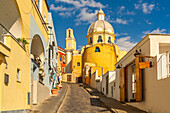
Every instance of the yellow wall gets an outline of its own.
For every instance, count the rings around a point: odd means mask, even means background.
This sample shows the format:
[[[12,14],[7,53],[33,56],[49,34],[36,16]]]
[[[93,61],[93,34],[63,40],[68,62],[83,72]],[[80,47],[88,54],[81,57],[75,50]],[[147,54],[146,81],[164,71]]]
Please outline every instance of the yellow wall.
[[[74,54],[72,58],[72,69],[74,71],[72,71],[74,75],[75,73],[76,77],[80,77],[82,74],[82,55],[80,54]],[[77,63],[80,62],[80,66],[77,66]]]
[[[128,53],[125,51],[119,51],[119,54],[118,61]]]
[[[43,0],[42,16],[42,18],[39,14],[37,9],[33,3],[32,0],[15,0],[16,6],[18,8],[18,12],[19,12],[21,26],[22,36],[23,37],[30,43],[30,38],[34,38],[32,37],[30,37],[30,33],[34,32],[32,31],[30,31],[30,17],[31,19],[30,15],[32,15],[36,22],[38,26],[46,41],[48,42],[48,38],[49,38],[47,29],[46,29],[47,27],[43,26],[46,24],[41,24],[45,22],[41,20],[44,19],[44,13],[46,16],[46,23],[48,23],[48,9],[46,5],[45,0]],[[30,48],[29,45],[30,45],[29,43],[26,47],[26,49],[29,53],[30,52]],[[16,37],[19,38],[21,37]]]
[[[26,97],[28,97],[27,93],[30,92],[30,58],[29,56],[26,52],[18,43],[18,42],[9,36],[6,37],[7,46],[11,48],[10,52],[9,53],[7,58],[6,56],[3,62],[0,66],[0,67],[2,71],[0,71],[1,75],[1,80],[0,84],[1,94],[0,101],[1,99],[1,107],[0,111],[14,110],[23,109],[30,109],[30,105],[27,104],[28,98]],[[9,82],[8,86],[4,84],[4,75],[5,73],[9,75]],[[19,80],[22,82],[17,82],[17,68],[21,69],[20,70],[20,75],[21,79]],[[6,65],[7,63],[7,67],[6,69]]]
[[[117,61],[117,59],[115,53],[115,49],[113,45],[107,44],[97,44],[91,47],[86,48],[85,52],[84,50],[83,61],[83,68],[85,63],[85,62],[94,63],[96,64],[96,66],[108,67],[108,71],[112,71],[115,70],[115,65]],[[95,48],[98,47],[100,48],[100,52],[95,52]]]
[[[28,97],[27,93],[30,92],[30,56],[29,58],[30,50],[30,46],[31,44],[27,44],[26,47],[26,52],[13,38],[9,37],[5,40],[7,41],[7,46],[11,49],[10,53],[9,51],[5,51],[5,50],[0,44],[0,51],[3,53],[8,55],[8,57],[5,57],[5,61],[6,61],[8,65],[7,69],[5,68],[6,64],[2,63],[0,66],[0,72],[2,76],[0,80],[0,89],[2,93],[1,92],[0,99],[1,103],[0,104],[0,111],[16,110],[23,109],[30,109],[30,105],[27,104],[27,97]],[[30,31],[30,22],[31,17],[30,16],[32,15],[36,22],[40,30],[46,41],[47,43],[49,38],[48,34],[47,27],[43,26],[45,25],[43,20],[44,16],[45,13],[46,17],[46,23],[48,23],[48,9],[45,0],[43,0],[42,13],[42,17],[39,13],[37,9],[33,3],[32,0],[14,0],[20,19],[21,28],[22,36],[23,39],[23,37],[30,43],[30,38],[34,38],[29,35],[34,31]],[[7,87],[4,83],[4,73],[8,74],[9,76],[9,83]],[[21,73],[21,82],[17,82],[17,68],[19,68]],[[15,37],[17,38],[21,38],[22,37]]]

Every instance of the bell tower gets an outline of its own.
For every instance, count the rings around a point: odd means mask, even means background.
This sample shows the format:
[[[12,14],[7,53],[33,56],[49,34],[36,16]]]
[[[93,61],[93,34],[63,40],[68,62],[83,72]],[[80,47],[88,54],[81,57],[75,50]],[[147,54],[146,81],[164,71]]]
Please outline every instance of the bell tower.
[[[76,41],[73,34],[73,30],[69,28],[69,29],[66,30],[66,46],[65,50],[76,50]]]
[[[73,34],[73,30],[69,28],[69,29],[66,30],[66,49],[65,47],[66,53],[66,73],[71,73],[72,71],[72,59],[73,51],[76,50],[76,41]]]

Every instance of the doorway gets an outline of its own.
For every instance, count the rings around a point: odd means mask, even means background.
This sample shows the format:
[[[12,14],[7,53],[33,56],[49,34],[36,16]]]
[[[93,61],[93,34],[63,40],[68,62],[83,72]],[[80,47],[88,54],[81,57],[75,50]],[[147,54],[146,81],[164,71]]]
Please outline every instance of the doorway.
[[[71,75],[67,75],[67,82],[71,82]]]

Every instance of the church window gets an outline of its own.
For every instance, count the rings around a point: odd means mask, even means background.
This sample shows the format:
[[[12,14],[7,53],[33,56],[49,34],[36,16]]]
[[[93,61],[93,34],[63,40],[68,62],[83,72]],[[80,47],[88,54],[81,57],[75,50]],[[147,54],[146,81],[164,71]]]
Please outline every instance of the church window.
[[[69,31],[69,38],[70,36],[70,29]]]
[[[98,47],[96,47],[95,52],[100,52],[100,48]]]
[[[93,37],[90,37],[90,41],[89,44],[92,44],[93,43],[92,38]]]
[[[111,37],[109,35],[108,39],[108,43],[113,43],[111,41]]]
[[[96,42],[100,43],[98,42],[103,42],[102,37],[100,34],[98,37],[98,41]]]
[[[77,62],[77,66],[80,66],[80,62]]]

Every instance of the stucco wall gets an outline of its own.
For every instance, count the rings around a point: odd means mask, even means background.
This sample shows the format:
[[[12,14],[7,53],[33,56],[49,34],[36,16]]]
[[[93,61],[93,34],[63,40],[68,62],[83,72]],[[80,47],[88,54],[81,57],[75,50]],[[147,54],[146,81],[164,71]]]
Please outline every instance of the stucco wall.
[[[2,70],[0,71],[2,76],[1,77],[1,83],[0,87],[1,91],[1,105],[0,103],[1,108],[0,111],[18,110],[29,109],[30,109],[30,105],[28,105],[28,92],[30,92],[30,58],[28,54],[26,52],[19,44],[15,39],[10,36],[6,36],[6,44],[11,50],[7,52],[8,56],[9,57],[4,57],[3,62],[0,66]],[[7,74],[9,75],[9,82],[7,86],[4,82],[4,75]],[[20,81],[17,81],[17,69],[20,69]],[[4,49],[0,49],[2,53],[7,51],[3,51],[2,50]]]
[[[170,36],[166,35],[147,35],[142,41],[138,43],[137,47],[139,48],[137,49],[141,49],[141,55],[151,56],[155,57],[150,60],[153,64],[153,67],[144,69],[143,80],[143,100],[140,102],[129,102],[128,104],[139,108],[146,111],[161,113],[168,113],[170,110],[169,103],[170,105],[170,97],[169,99],[170,91],[169,89],[170,85],[170,79],[169,77],[164,79],[158,80],[157,77],[157,55],[163,51],[169,51],[169,47],[166,48],[166,47],[161,48],[160,43],[162,44],[163,43],[165,44],[170,43]],[[125,67],[132,63],[134,59],[134,55],[136,48],[134,47],[124,58],[120,60],[117,64],[122,64],[123,67]],[[131,74],[131,72],[129,70],[128,76],[132,75]],[[147,59],[144,61],[148,61]],[[129,96],[129,91],[128,94]]]
[[[47,86],[40,84],[42,83],[37,82],[37,96],[38,94],[37,100],[37,104],[39,104],[44,100],[50,96],[50,90]]]

